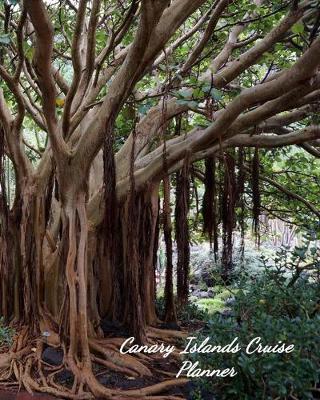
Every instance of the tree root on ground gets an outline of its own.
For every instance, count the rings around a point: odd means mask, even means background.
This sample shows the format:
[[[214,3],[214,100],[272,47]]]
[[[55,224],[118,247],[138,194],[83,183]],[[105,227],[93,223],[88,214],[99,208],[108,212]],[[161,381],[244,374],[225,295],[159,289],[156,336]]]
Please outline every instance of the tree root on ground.
[[[155,338],[159,340],[160,339],[167,342],[173,342],[177,339],[184,339],[188,336],[188,332],[186,331],[174,331],[163,329],[153,327],[149,327],[147,330],[148,336],[151,338]]]
[[[131,370],[136,373],[140,376],[144,375],[147,376],[152,376],[151,371],[144,365],[133,357],[128,355],[121,354],[117,351],[108,346],[103,347],[97,343],[93,340],[90,340],[89,344],[92,351],[98,352],[105,356],[105,358],[116,366],[116,368],[119,366]]]
[[[37,392],[44,393],[55,396],[61,399],[91,400],[96,398],[118,400],[134,399],[167,400],[179,400],[183,398],[176,395],[161,395],[174,387],[185,385],[189,379],[182,378],[174,379],[175,373],[152,368],[152,361],[160,355],[147,355],[138,353],[134,356],[127,354],[119,354],[119,348],[125,339],[119,338],[89,339],[90,359],[88,364],[81,363],[64,350],[64,364],[53,366],[42,360],[43,344],[42,338],[33,339],[28,336],[26,329],[22,329],[16,337],[10,350],[0,356],[0,386],[13,386],[22,387],[30,393]],[[124,390],[106,387],[98,381],[92,370],[91,363],[131,378],[159,376],[163,376],[163,381],[146,387],[129,389]],[[148,335],[150,342],[163,341],[171,342],[179,338],[187,337],[187,332],[181,332],[148,328]],[[59,382],[58,374],[66,370],[73,374],[73,385],[66,386]]]

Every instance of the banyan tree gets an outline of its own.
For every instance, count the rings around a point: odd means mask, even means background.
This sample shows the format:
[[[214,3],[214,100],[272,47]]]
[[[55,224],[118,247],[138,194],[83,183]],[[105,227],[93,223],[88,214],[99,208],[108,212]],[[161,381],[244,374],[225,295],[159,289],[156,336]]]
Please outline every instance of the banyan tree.
[[[133,357],[120,357],[114,346],[120,342],[104,341],[100,320],[106,319],[144,344],[151,338],[170,338],[170,331],[160,329],[155,307],[155,270],[160,230],[164,230],[168,264],[166,288],[166,321],[177,325],[176,308],[188,302],[189,246],[189,212],[194,178],[206,185],[202,208],[204,234],[209,237],[216,255],[221,251],[222,275],[227,282],[232,266],[232,232],[238,224],[243,229],[244,197],[252,206],[253,229],[258,237],[261,208],[259,185],[264,175],[259,164],[259,151],[297,144],[300,150],[319,158],[320,127],[316,117],[320,96],[320,63],[319,10],[315,1],[153,0],[70,0],[60,2],[37,0],[5,0],[1,2],[0,24],[0,314],[16,329],[17,335],[11,349],[0,355],[0,380],[18,379],[27,389],[50,393],[61,397],[81,399],[96,397],[109,398],[154,396],[180,380],[172,380],[140,390],[117,391],[103,386],[93,375],[93,361],[126,373],[149,374],[148,368]],[[42,374],[39,364],[45,332],[47,344],[62,347],[64,366],[74,374],[73,388],[63,387]],[[173,265],[172,254],[173,240],[177,243],[177,265]],[[319,218],[319,213],[304,199],[299,200]],[[174,301],[176,283],[178,302]]]

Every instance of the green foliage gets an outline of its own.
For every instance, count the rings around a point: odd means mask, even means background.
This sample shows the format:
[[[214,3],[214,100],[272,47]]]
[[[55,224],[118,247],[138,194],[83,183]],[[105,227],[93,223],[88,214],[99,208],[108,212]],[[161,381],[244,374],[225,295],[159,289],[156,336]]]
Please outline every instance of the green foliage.
[[[208,312],[205,308],[200,308],[197,304],[190,302],[189,303],[181,308],[182,309],[177,310],[177,316],[180,322],[189,322],[193,320],[197,320],[204,321],[209,318]],[[163,296],[156,297],[156,303],[155,303],[157,315],[161,318],[164,318],[165,308],[165,301]]]
[[[202,309],[209,313],[210,314],[212,314],[216,312],[221,311],[225,308],[225,304],[223,300],[220,298],[207,298],[205,299],[199,299],[196,304]]]
[[[299,23],[294,24],[292,28],[292,32],[296,34],[302,34],[304,31],[304,26],[302,22],[297,22]]]
[[[194,303],[188,303],[188,304],[184,306],[181,310],[178,311],[178,316],[181,321],[186,321],[186,322],[194,320],[198,320],[203,321],[207,319],[208,319],[208,311],[205,309],[200,308]]]
[[[227,353],[191,354],[191,361],[199,361],[201,369],[222,369],[234,367],[237,373],[235,377],[219,378],[197,378],[194,382],[196,386],[196,393],[211,393],[221,400],[229,400],[286,399],[291,398],[312,399],[312,388],[319,383],[320,353],[320,318],[318,301],[320,293],[319,283],[310,282],[306,279],[299,279],[294,286],[288,287],[286,277],[274,279],[274,275],[267,271],[253,283],[248,281],[235,295],[235,301],[232,314],[228,317],[218,314],[211,316],[197,343],[210,336],[210,343],[222,345],[230,344],[237,336],[242,350],[235,354]],[[245,348],[254,337],[261,337],[263,344],[274,345],[281,341],[287,344],[295,344],[294,352],[286,354],[247,354]]]
[[[10,40],[10,35],[8,34],[2,34],[4,35],[0,35],[0,45],[6,45],[10,44],[11,38]]]
[[[207,284],[203,281],[201,281],[199,286],[200,290],[205,291],[208,289],[208,288]]]
[[[6,325],[5,325],[4,321],[2,317],[0,317],[0,347],[3,346],[10,346],[12,343],[14,332],[14,330]]]
[[[297,148],[284,148],[282,149],[260,150],[260,160],[263,167],[262,175],[270,177],[279,184],[286,188],[291,192],[298,195],[314,206],[316,209],[320,209],[319,196],[320,172],[320,161],[306,152],[302,152]],[[298,227],[298,231],[306,233],[309,232],[309,236],[320,238],[320,227],[318,218],[310,211],[306,205],[293,196],[288,195],[274,188],[268,182],[262,182],[263,189],[262,194],[262,204],[268,210],[272,210],[285,221]]]
[[[265,267],[267,267],[271,278],[281,284],[285,282],[289,282],[289,286],[297,280],[301,276],[316,277],[319,275],[320,267],[320,248],[316,247],[313,241],[306,237],[303,243],[299,246],[294,247],[292,251],[288,252],[286,248],[282,247],[277,251],[273,257],[260,256]]]

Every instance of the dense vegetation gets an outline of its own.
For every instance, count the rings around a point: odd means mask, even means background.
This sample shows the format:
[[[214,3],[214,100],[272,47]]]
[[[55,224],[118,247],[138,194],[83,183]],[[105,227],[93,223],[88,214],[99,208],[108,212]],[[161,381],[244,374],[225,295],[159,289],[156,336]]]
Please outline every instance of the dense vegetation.
[[[232,304],[228,311],[194,314],[193,318],[199,318],[206,322],[198,342],[210,337],[210,343],[224,346],[230,343],[237,337],[242,351],[235,353],[224,353],[192,354],[190,359],[194,362],[198,362],[197,368],[213,370],[235,367],[237,375],[231,378],[218,379],[203,377],[194,379],[194,398],[207,398],[208,394],[216,395],[218,399],[261,399],[288,398],[311,399],[319,393],[319,374],[320,360],[319,345],[320,331],[319,298],[320,292],[319,279],[310,279],[310,275],[292,279],[295,275],[291,273],[284,266],[273,270],[269,267],[261,269],[252,282],[245,273],[238,283],[229,288],[229,295],[235,295]],[[245,350],[251,339],[261,337],[262,346],[274,346],[280,343],[295,344],[295,350],[287,354],[259,353],[247,354]],[[294,255],[283,252],[281,256],[277,255],[277,265],[291,257],[297,259]],[[252,351],[258,347],[256,342],[251,348]]]
[[[172,379],[176,365],[168,372],[153,359],[119,355],[119,337],[134,336],[137,343],[171,342],[184,339],[191,329],[227,342],[237,335],[245,340],[256,335],[272,342],[286,336],[299,348],[286,359],[267,357],[200,358],[201,365],[233,363],[241,372],[230,381],[200,383],[193,396],[205,396],[203,388],[223,398],[291,399],[316,396],[319,370],[318,335],[320,208],[320,136],[319,113],[320,85],[320,0],[215,0],[1,0],[0,7],[0,382],[71,399],[110,398],[126,397],[176,399],[184,393],[175,391],[187,382],[186,378]],[[248,254],[255,245],[254,257],[266,270],[248,268]],[[223,310],[229,298],[232,310]],[[193,247],[200,247],[198,261]],[[55,362],[47,355],[55,353]]]

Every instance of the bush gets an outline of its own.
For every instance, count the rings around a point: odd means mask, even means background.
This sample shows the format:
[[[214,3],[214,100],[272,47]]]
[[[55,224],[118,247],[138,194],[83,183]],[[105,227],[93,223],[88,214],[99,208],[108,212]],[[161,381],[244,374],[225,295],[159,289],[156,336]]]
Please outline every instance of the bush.
[[[190,302],[189,303],[185,305],[182,309],[178,310],[178,319],[182,321],[183,322],[188,322],[194,320],[199,320],[201,321],[209,319],[207,310],[205,309],[200,308],[197,304]]]
[[[10,346],[12,343],[13,336],[14,334],[14,330],[11,328],[5,325],[3,318],[0,317],[0,347],[5,346]]]
[[[202,321],[208,319],[208,314],[206,310],[199,307],[194,303],[190,302],[184,306],[180,309],[177,310],[177,318],[182,322],[189,322],[193,320],[198,320]],[[156,311],[157,315],[160,319],[164,319],[165,309],[165,300],[163,296],[161,296],[156,298]]]
[[[198,368],[214,370],[234,367],[237,372],[237,376],[222,378],[215,377],[195,378],[196,393],[212,393],[222,400],[293,399],[313,399],[312,390],[319,382],[320,354],[320,332],[319,293],[319,285],[303,279],[298,280],[294,286],[288,287],[286,279],[272,279],[268,272],[252,283],[248,284],[235,293],[235,302],[231,315],[225,316],[214,314],[208,322],[197,342],[201,343],[206,337],[210,337],[210,343],[224,345],[231,343],[237,336],[242,350],[237,353],[221,353],[197,354],[190,355],[191,361],[199,361]],[[254,337],[261,337],[263,344],[274,345],[279,341],[295,345],[294,351],[290,353],[274,354],[246,354],[245,347]]]

